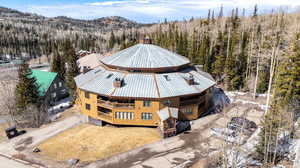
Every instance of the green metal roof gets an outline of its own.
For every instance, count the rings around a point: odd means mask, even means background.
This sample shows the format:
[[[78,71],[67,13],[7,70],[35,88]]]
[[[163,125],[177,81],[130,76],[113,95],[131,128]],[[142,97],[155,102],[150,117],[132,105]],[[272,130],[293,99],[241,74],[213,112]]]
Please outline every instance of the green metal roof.
[[[52,72],[43,71],[37,70],[32,70],[32,74],[31,77],[35,77],[36,79],[36,81],[39,86],[39,92],[40,96],[44,96],[44,95],[52,83],[55,78],[56,78],[57,74],[58,73]]]

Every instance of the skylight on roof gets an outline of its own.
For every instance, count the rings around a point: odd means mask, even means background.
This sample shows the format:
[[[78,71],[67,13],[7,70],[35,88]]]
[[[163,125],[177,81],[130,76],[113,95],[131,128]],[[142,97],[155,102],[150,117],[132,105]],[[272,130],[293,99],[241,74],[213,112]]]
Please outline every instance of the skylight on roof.
[[[163,75],[166,80],[166,81],[170,81],[171,80],[168,75]]]
[[[95,74],[100,72],[102,70],[100,69],[94,72]]]
[[[111,78],[113,75],[111,72],[106,78],[107,79]]]

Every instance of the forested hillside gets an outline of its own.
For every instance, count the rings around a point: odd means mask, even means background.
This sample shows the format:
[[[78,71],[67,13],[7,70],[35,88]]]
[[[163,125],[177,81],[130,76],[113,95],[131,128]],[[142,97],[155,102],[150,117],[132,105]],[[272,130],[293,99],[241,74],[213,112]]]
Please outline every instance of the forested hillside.
[[[100,53],[115,52],[136,44],[148,35],[155,44],[189,58],[193,64],[202,65],[204,71],[211,73],[218,83],[218,87],[224,88],[226,91],[235,90],[252,93],[254,100],[259,92],[267,95],[266,106],[262,122],[259,141],[256,145],[256,156],[265,165],[276,164],[283,157],[277,151],[277,146],[285,143],[283,138],[294,139],[296,130],[296,122],[300,115],[300,31],[299,27],[300,19],[300,12],[288,13],[280,10],[260,15],[256,6],[250,15],[245,16],[246,10],[233,9],[230,14],[223,13],[222,6],[218,12],[208,11],[207,18],[194,18],[190,20],[159,23],[151,25],[142,25],[120,17],[110,17],[93,20],[80,20],[63,17],[49,18],[32,14],[20,12],[5,8],[0,8],[0,55],[3,60],[8,55],[14,58],[33,58],[46,55],[51,66],[51,71],[57,72],[67,80],[69,89],[76,90],[73,78],[78,74],[77,59],[75,52],[81,49]],[[71,67],[66,68],[65,63]]]
[[[252,16],[244,16],[245,11],[233,10],[229,17],[223,17],[222,8],[218,14],[216,14],[210,10],[206,19],[192,19],[188,21],[164,23],[154,25],[148,28],[140,28],[135,34],[130,31],[122,32],[115,32],[113,37],[109,38],[109,46],[118,49],[122,49],[138,42],[136,39],[140,39],[147,35],[151,36],[153,43],[169,49],[187,57],[195,64],[203,65],[203,69],[208,72],[212,73],[218,82],[222,82],[228,90],[235,90],[242,89],[246,90],[253,89],[260,93],[264,93],[268,88],[268,83],[270,76],[271,61],[276,59],[275,64],[283,59],[283,54],[289,52],[289,45],[294,43],[295,38],[299,32],[297,25],[300,14],[296,13],[289,14],[282,12],[274,12],[273,14],[257,15],[257,9],[254,10]],[[119,46],[116,41],[122,42]],[[117,39],[115,34],[119,34]],[[257,83],[255,86],[252,82]]]
[[[143,27],[143,25],[118,16],[106,17],[93,20],[84,20],[74,19],[62,16],[53,18],[49,18],[29,13],[24,13],[11,9],[0,7],[0,55],[2,58],[7,55],[13,56],[11,58],[20,57],[25,57],[34,58],[43,55],[49,56],[57,46],[64,42],[66,39],[71,40],[75,48],[100,52],[106,51],[106,32],[114,30]]]
[[[275,165],[284,158],[283,153],[279,149],[296,137],[295,132],[297,132],[296,123],[300,115],[300,43],[299,39],[300,35],[299,23],[300,19],[300,12],[286,13],[283,11],[274,11],[268,14],[258,15],[258,9],[255,7],[251,16],[245,16],[245,12],[235,8],[228,17],[224,17],[222,7],[217,14],[212,11],[208,11],[208,16],[204,19],[192,19],[188,21],[163,23],[154,25],[148,28],[139,28],[138,32],[132,33],[130,31],[116,32],[112,33],[108,43],[109,48],[122,49],[139,42],[137,40],[149,35],[155,44],[169,49],[187,57],[195,64],[203,65],[203,69],[212,74],[220,86],[228,90],[238,90],[253,93],[253,99],[259,93],[266,93],[267,97],[266,106],[258,141],[255,148],[256,153],[253,153],[256,159],[260,160],[264,167]],[[117,41],[123,42],[117,46]],[[225,160],[223,165],[228,165]],[[118,38],[114,34],[119,34]]]

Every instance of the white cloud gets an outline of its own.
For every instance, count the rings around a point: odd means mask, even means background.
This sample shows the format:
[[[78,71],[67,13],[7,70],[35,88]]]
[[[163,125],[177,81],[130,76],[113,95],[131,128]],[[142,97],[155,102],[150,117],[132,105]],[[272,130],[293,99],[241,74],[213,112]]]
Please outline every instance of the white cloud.
[[[192,16],[205,16],[208,9],[218,9],[222,4],[225,12],[237,7],[252,10],[256,3],[261,11],[269,10],[273,8],[278,8],[281,6],[287,7],[290,9],[294,9],[300,5],[300,0],[108,0],[106,1],[102,1],[90,3],[58,5],[36,6],[30,6],[24,10],[48,16],[54,16],[63,15],[76,18],[89,19],[100,17],[115,15],[126,17],[130,19],[134,19],[140,22],[151,22],[165,19],[163,18],[176,19],[188,18]]]
[[[106,2],[101,2],[87,3],[87,5],[96,6],[110,6],[114,5],[123,4],[130,3],[127,1],[104,1]]]
[[[128,4],[146,4],[151,2],[147,0],[132,0],[130,1],[108,1],[98,2],[90,3],[86,3],[87,5],[96,6],[111,6],[115,5]]]

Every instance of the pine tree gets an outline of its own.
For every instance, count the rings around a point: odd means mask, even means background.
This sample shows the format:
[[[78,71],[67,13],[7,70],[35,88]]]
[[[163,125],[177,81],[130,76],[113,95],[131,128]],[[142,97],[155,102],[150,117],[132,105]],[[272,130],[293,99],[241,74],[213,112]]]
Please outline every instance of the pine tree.
[[[110,37],[108,43],[108,48],[111,49],[113,48],[116,42],[116,38],[113,31],[111,31]]]
[[[219,19],[223,17],[223,5],[221,5],[219,13],[218,18]]]
[[[55,72],[59,74],[62,77],[64,77],[65,70],[63,60],[62,62],[61,55],[59,53],[58,49],[55,49],[52,59],[51,66],[51,72]]]
[[[279,130],[282,124],[282,115],[276,101],[274,101],[270,108],[269,112],[265,115],[263,119],[261,124],[262,126],[261,130],[259,134],[259,141],[256,146],[256,151],[258,155],[258,159],[259,158],[266,164],[272,162],[275,152],[276,141],[277,141]]]
[[[257,89],[258,94],[259,93],[265,93],[267,91],[268,87],[269,73],[267,73],[267,68],[266,68],[260,72],[259,81]]]
[[[30,75],[32,75],[32,72],[28,64],[24,62],[24,63],[21,64],[18,70],[18,82],[16,86],[16,92],[15,90],[16,98],[16,105],[19,113],[23,112],[29,104],[30,105],[34,105],[39,106],[39,90],[38,92],[39,87],[36,83],[36,79]]]
[[[75,50],[69,41],[68,41],[64,44],[65,46],[65,57],[67,58],[67,62],[66,79],[66,84],[69,90],[70,95],[74,98],[73,99],[74,101],[76,97],[75,92],[76,94],[76,84],[74,78],[75,77],[80,73],[79,68],[77,62],[78,58],[75,52]]]
[[[253,13],[252,17],[255,18],[257,17],[257,14],[258,10],[257,3],[254,7]]]
[[[176,52],[180,55],[185,55],[185,50],[184,46],[185,48],[184,43],[184,38],[182,33],[180,33],[179,36],[179,38],[176,44]]]
[[[218,80],[220,80],[222,75],[223,75],[225,62],[226,58],[225,53],[225,48],[223,37],[223,35],[221,31],[218,31],[218,35],[216,44],[215,49],[215,54],[216,54],[214,63],[213,64],[213,69],[212,73],[214,77]]]
[[[188,53],[188,57],[192,63],[193,61],[194,63],[196,56],[197,52],[197,48],[196,44],[197,46],[196,36],[196,32],[194,29],[193,33],[192,38],[188,43],[189,48]]]
[[[291,103],[291,101],[296,101],[300,102],[300,45],[299,40],[300,34],[297,34],[296,36],[290,53],[286,53],[285,57],[278,69],[278,76],[276,80],[275,87],[275,97],[277,97],[281,99],[281,104],[284,105]]]

